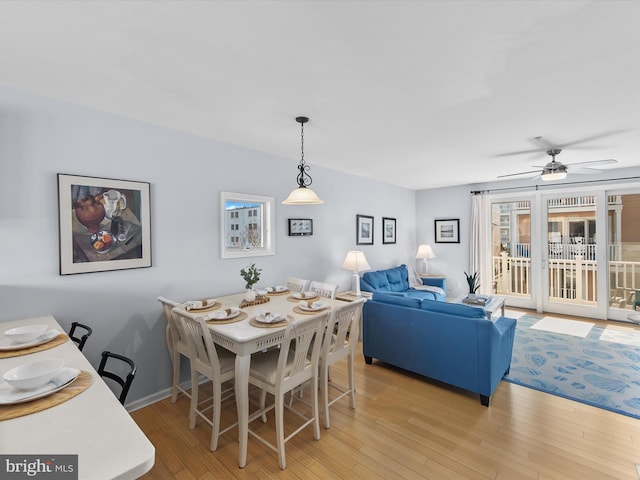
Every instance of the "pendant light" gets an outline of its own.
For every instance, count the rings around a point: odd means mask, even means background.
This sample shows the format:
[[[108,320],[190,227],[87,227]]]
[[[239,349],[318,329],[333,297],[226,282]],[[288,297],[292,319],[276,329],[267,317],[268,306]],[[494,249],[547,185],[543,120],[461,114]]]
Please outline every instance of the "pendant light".
[[[298,166],[299,173],[297,179],[298,187],[292,191],[288,197],[281,204],[294,205],[305,205],[320,204],[324,203],[309,186],[312,182],[311,176],[307,173],[310,167],[304,162],[304,123],[310,121],[308,117],[301,116],[296,118],[296,121],[301,124],[301,160]]]

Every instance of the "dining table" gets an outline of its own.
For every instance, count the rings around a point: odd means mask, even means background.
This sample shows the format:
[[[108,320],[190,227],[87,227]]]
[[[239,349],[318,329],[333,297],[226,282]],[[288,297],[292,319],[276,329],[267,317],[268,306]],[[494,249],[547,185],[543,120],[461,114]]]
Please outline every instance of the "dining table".
[[[265,303],[258,303],[260,299],[247,305],[243,301],[245,297],[244,293],[230,295],[215,298],[216,307],[221,309],[234,308],[240,308],[243,313],[242,319],[231,323],[214,321],[207,322],[214,342],[236,354],[235,361],[235,390],[238,420],[239,442],[239,454],[238,463],[240,468],[245,468],[247,460],[248,428],[249,410],[249,376],[251,355],[258,352],[278,345],[282,342],[286,325],[277,326],[267,325],[262,325],[254,320],[262,312],[279,313],[288,317],[289,321],[294,323],[299,320],[311,316],[317,316],[344,303],[334,299],[322,298],[309,299],[308,302],[322,302],[326,304],[326,308],[316,311],[305,311],[300,309],[299,304],[300,300],[293,298],[294,292],[283,291],[267,294],[263,299]]]
[[[73,387],[81,377],[84,384],[82,391],[69,398],[53,405],[40,410],[36,402],[47,400],[55,395],[15,405],[0,404],[0,455],[30,456],[35,455],[47,458],[58,455],[77,455],[77,477],[84,480],[129,479],[139,478],[151,469],[155,461],[155,448],[87,359],[63,331],[60,325],[52,315],[0,322],[0,336],[6,344],[5,331],[16,327],[34,325],[45,325],[60,332],[54,346],[36,352],[23,354],[18,351],[0,351],[0,382],[5,382],[3,374],[20,365],[47,359],[63,359],[65,367],[77,368],[80,373],[73,382],[55,394],[62,398],[64,391]]]

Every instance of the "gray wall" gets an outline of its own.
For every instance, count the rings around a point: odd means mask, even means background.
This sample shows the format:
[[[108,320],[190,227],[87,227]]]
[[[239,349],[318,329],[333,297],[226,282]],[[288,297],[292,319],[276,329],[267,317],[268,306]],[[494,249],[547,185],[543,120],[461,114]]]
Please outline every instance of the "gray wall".
[[[339,269],[347,250],[361,249],[374,270],[413,262],[416,249],[416,192],[314,166],[310,157],[314,190],[326,201],[325,205],[302,207],[280,205],[295,185],[297,160],[286,159],[251,150],[145,124],[10,89],[0,88],[0,306],[0,321],[52,314],[67,331],[71,322],[79,321],[95,328],[83,352],[96,367],[102,350],[108,349],[133,357],[140,371],[128,398],[136,406],[164,395],[170,384],[170,364],[164,338],[165,322],[157,298],[159,294],[178,301],[240,292],[245,287],[238,271],[253,260],[263,271],[262,284],[281,283],[289,275],[341,284],[339,290],[350,290],[351,273]],[[151,182],[152,268],[59,276],[57,173],[62,173]],[[276,197],[276,256],[221,260],[219,241],[219,191],[227,191]],[[375,245],[355,246],[355,217],[357,213],[375,216]],[[287,217],[313,218],[315,235],[308,237],[287,237]],[[397,245],[381,245],[382,216],[397,217]],[[294,135],[290,141],[295,144],[300,140]]]

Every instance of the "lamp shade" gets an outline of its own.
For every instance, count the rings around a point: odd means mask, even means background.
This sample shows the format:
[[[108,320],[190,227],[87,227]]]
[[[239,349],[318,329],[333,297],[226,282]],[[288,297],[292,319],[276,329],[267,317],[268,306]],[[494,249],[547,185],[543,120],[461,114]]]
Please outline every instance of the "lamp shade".
[[[424,244],[420,244],[416,256],[417,259],[429,259],[436,258],[436,256],[432,249],[430,245]]]
[[[322,204],[325,202],[321,200],[313,190],[307,187],[298,187],[292,191],[288,197],[281,204],[296,205],[305,205]]]
[[[352,271],[357,273],[363,271],[372,269],[371,268],[367,261],[363,252],[361,251],[349,251],[341,267],[341,269]]]

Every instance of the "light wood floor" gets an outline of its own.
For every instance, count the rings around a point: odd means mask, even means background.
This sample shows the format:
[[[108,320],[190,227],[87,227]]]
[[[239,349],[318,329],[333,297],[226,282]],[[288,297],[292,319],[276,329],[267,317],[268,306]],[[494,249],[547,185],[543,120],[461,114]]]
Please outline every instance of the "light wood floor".
[[[217,452],[209,452],[211,428],[200,420],[194,431],[188,428],[188,399],[182,395],[174,405],[168,398],[132,413],[133,417],[157,449],[155,467],[142,478],[149,479],[319,479],[492,479],[507,480],[530,479],[546,480],[555,479],[601,480],[608,479],[638,479],[636,465],[640,460],[640,421],[503,381],[492,396],[490,408],[482,407],[477,396],[374,361],[373,365],[365,365],[362,355],[358,355],[356,363],[357,409],[352,410],[346,398],[331,407],[331,429],[321,428],[321,440],[314,441],[311,427],[297,435],[286,445],[287,469],[281,472],[275,453],[250,437],[247,466],[242,470],[237,467],[237,429],[222,435]],[[332,369],[332,376],[337,383],[346,380],[346,370],[341,362]],[[223,407],[223,425],[235,417],[235,404],[230,403]],[[253,422],[252,426],[266,432],[273,431],[273,418],[269,417],[267,425]]]

